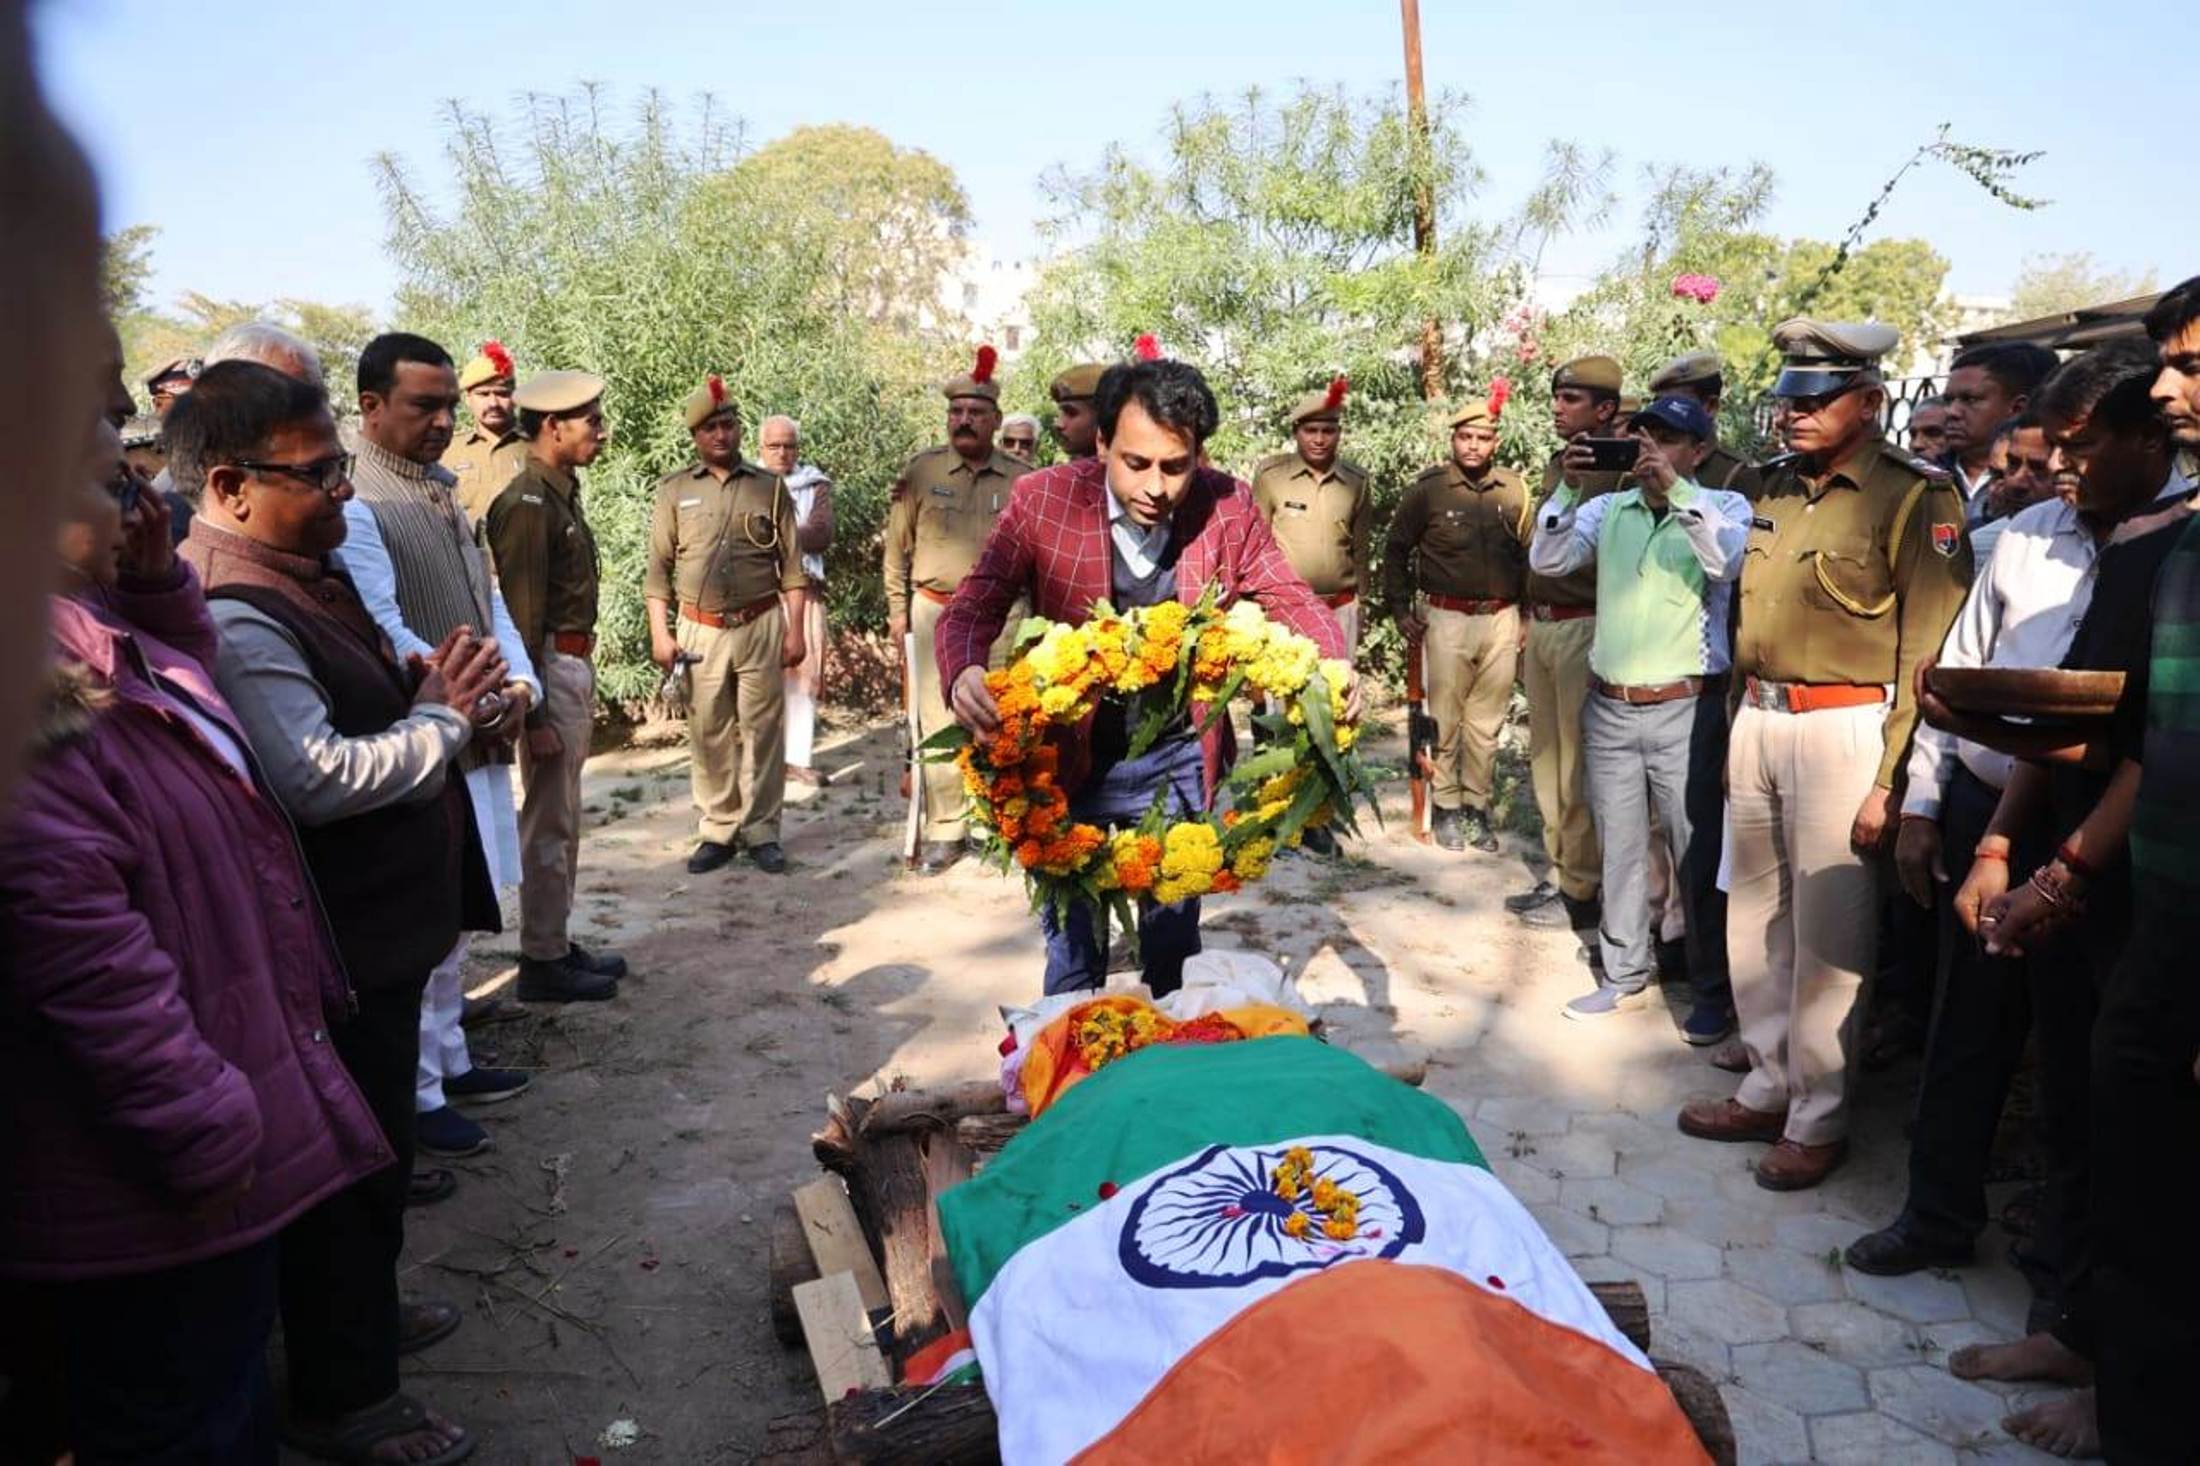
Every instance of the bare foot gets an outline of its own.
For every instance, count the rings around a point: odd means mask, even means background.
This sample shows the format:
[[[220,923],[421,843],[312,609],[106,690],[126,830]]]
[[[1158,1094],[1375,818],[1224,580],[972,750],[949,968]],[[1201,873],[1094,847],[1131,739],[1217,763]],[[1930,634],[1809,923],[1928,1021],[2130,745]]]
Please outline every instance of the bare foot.
[[[1977,1344],[1961,1347],[1949,1357],[1948,1368],[1957,1378],[2011,1381],[2043,1381],[2075,1385],[2089,1385],[2093,1377],[2092,1365],[2051,1334],[2043,1331],[2008,1344]]]
[[[377,1441],[370,1452],[374,1460],[396,1466],[433,1460],[456,1446],[466,1433],[462,1429],[430,1409],[420,1429]]]
[[[2095,1391],[2087,1387],[2037,1404],[2004,1418],[2003,1427],[2014,1439],[2060,1456],[2081,1459],[2096,1459],[2102,1455]]]

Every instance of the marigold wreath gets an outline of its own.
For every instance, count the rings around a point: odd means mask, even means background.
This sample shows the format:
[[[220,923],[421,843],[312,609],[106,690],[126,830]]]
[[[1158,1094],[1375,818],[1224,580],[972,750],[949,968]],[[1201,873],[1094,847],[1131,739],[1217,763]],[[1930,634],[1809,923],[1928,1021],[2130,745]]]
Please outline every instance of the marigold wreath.
[[[1119,613],[1103,600],[1081,627],[1032,617],[1019,630],[1019,654],[1007,668],[986,673],[986,685],[1000,708],[1000,728],[986,737],[952,726],[924,742],[926,759],[958,763],[986,859],[1004,870],[1021,869],[1035,906],[1066,919],[1072,902],[1087,902],[1135,935],[1134,898],[1168,902],[1237,889],[1264,876],[1278,850],[1298,846],[1306,829],[1337,823],[1355,834],[1354,801],[1375,807],[1373,781],[1353,751],[1359,730],[1337,716],[1350,673],[1346,662],[1322,659],[1314,642],[1268,620],[1256,603],[1242,599],[1223,609],[1210,591],[1193,607],[1174,602]],[[1135,828],[1109,830],[1071,820],[1052,731],[1079,725],[1106,698],[1128,699],[1129,758],[1144,752],[1169,728],[1186,720],[1202,734],[1243,690],[1266,695],[1275,710],[1253,714],[1266,743],[1229,772],[1208,813],[1168,819],[1160,796]]]

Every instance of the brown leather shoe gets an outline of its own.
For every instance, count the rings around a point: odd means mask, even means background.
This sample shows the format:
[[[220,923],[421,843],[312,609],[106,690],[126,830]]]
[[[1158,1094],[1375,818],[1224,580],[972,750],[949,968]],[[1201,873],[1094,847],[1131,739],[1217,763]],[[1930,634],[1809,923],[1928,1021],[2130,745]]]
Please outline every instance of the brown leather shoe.
[[[1786,1117],[1784,1112],[1770,1113],[1757,1111],[1732,1099],[1716,1100],[1703,1099],[1689,1102],[1679,1111],[1678,1126],[1683,1133],[1696,1138],[1724,1142],[1767,1142],[1780,1140]]]
[[[1756,1164],[1755,1173],[1757,1184],[1767,1190],[1788,1191],[1808,1189],[1818,1185],[1845,1161],[1849,1147],[1845,1139],[1822,1145],[1806,1145],[1782,1137]]]

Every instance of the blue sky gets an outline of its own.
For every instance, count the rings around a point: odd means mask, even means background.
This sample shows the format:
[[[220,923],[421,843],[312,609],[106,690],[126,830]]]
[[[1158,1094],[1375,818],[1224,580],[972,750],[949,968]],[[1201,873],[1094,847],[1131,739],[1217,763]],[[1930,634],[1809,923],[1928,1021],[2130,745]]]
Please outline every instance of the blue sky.
[[[48,92],[95,158],[110,224],[158,224],[156,292],[386,304],[394,285],[369,159],[388,149],[431,186],[441,177],[441,102],[509,114],[520,96],[601,81],[620,110],[651,86],[681,104],[711,93],[762,142],[804,123],[855,121],[932,152],[956,168],[978,213],[977,237],[1001,254],[1028,252],[1047,167],[1092,162],[1110,140],[1148,149],[1171,99],[1305,79],[1363,89],[1395,85],[1402,71],[1395,0],[1045,0],[663,4],[536,0],[529,4],[44,0],[33,14]],[[1631,237],[1628,200],[1646,163],[1772,164],[1780,181],[1769,229],[1833,238],[1939,121],[1970,142],[2047,150],[2020,185],[2053,206],[2019,215],[1945,168],[1911,176],[1881,219],[1874,235],[1928,237],[1952,262],[1952,290],[2002,293],[2026,255],[2089,249],[2104,267],[2155,270],[2164,285],[2200,270],[2200,174],[2190,153],[2190,79],[2174,5],[1983,3],[1641,6],[1422,1],[1429,85],[1471,95],[1467,130],[1489,179],[1482,204],[1503,216],[1534,182],[1547,138],[1618,150],[1624,209],[1606,231],[1562,240],[1544,260],[1557,292],[1593,272]]]

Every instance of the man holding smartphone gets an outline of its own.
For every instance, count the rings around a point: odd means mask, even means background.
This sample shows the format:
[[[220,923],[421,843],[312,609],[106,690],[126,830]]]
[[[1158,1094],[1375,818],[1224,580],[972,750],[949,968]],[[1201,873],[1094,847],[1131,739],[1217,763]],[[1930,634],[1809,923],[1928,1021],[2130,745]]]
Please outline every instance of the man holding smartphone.
[[[1585,788],[1582,712],[1589,685],[1589,654],[1595,626],[1597,576],[1594,566],[1585,564],[1561,576],[1529,573],[1525,592],[1529,621],[1523,645],[1522,678],[1528,704],[1531,775],[1551,873],[1528,892],[1506,898],[1505,906],[1530,925],[1550,929],[1593,930],[1598,924],[1601,858]],[[1619,363],[1609,356],[1588,355],[1561,364],[1552,378],[1553,425],[1567,445],[1547,463],[1539,498],[1537,520],[1561,489],[1578,505],[1619,488],[1632,461],[1633,442],[1612,443],[1623,375]]]

